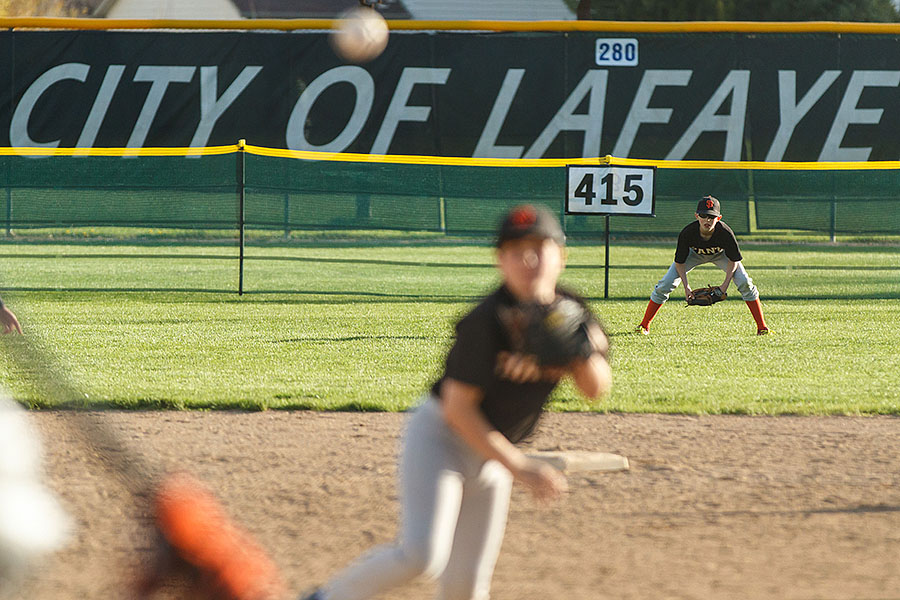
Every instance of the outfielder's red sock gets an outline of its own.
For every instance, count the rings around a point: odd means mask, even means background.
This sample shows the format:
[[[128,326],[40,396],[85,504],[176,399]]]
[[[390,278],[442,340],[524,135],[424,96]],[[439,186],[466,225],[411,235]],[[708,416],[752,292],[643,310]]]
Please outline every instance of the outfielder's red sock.
[[[758,331],[768,329],[764,319],[762,307],[758,298],[753,301],[745,301],[753,317],[756,322]]]
[[[649,330],[650,321],[651,322],[655,315],[662,305],[651,300],[648,303],[643,319],[640,325],[644,330]]]

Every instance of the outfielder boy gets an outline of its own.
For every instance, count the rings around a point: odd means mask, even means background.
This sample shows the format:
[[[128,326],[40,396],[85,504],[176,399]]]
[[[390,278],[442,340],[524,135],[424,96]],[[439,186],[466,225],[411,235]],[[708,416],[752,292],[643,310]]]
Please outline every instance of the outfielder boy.
[[[743,266],[741,253],[734,232],[722,220],[719,200],[712,196],[705,196],[699,201],[694,220],[679,233],[674,261],[652,292],[643,319],[638,327],[638,332],[647,336],[652,319],[680,282],[684,284],[685,297],[690,302],[694,293],[688,282],[687,273],[700,264],[712,263],[724,271],[725,279],[719,288],[724,295],[733,280],[747,305],[756,323],[758,336],[770,333],[763,316],[758,291]]]
[[[610,383],[606,335],[581,302],[556,285],[565,262],[564,236],[556,217],[544,209],[525,206],[512,209],[501,225],[497,241],[496,260],[504,283],[458,322],[457,337],[447,357],[443,374],[408,421],[400,463],[401,526],[395,543],[374,549],[310,595],[305,600],[358,600],[370,598],[422,575],[439,580],[441,600],[486,600],[504,534],[513,480],[523,482],[538,499],[553,500],[568,489],[564,475],[547,464],[525,456],[515,445],[534,430],[546,400],[562,376],[571,375],[577,388],[589,398],[607,393]],[[579,355],[554,365],[523,349],[521,335],[533,329],[516,327],[517,316],[562,302],[571,308],[573,300],[583,316]]]

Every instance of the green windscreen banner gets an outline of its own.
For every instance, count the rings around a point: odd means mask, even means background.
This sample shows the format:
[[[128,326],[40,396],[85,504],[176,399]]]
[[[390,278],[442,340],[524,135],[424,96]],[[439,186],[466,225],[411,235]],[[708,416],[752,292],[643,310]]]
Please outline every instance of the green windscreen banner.
[[[15,147],[194,147],[235,143],[239,138],[261,146],[293,150],[497,158],[562,158],[606,156],[668,160],[849,161],[898,160],[900,149],[900,37],[880,34],[780,33],[437,32],[393,31],[386,51],[370,64],[344,64],[329,46],[327,32],[18,31],[0,31],[0,144]]]

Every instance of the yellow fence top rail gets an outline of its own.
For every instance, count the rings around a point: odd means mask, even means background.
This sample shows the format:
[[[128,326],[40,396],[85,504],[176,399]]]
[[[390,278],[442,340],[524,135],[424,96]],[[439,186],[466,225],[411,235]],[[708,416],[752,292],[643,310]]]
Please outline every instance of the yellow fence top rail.
[[[616,166],[654,166],[661,169],[706,169],[729,170],[885,170],[900,169],[900,161],[838,162],[820,162],[806,161],[784,162],[746,161],[669,160],[653,160],[606,157],[609,164]]]
[[[413,31],[423,30],[488,31],[535,31],[539,32],[562,31],[641,33],[796,33],[875,34],[900,35],[900,23],[874,23],[821,21],[799,22],[760,22],[698,21],[676,22],[596,21],[442,21],[388,20],[390,29]],[[164,29],[207,30],[328,30],[334,27],[337,19],[259,19],[223,20],[129,19],[31,17],[0,17],[0,29],[63,29],[86,30]]]
[[[220,155],[238,152],[239,146],[235,145],[187,148],[53,148],[19,147],[0,147],[0,156],[94,156],[117,157],[182,156]]]
[[[584,158],[558,158],[522,159],[455,157],[412,155],[386,155],[351,153],[338,153],[288,150],[252,145],[241,140],[232,145],[197,147],[101,148],[50,148],[28,147],[0,147],[0,156],[16,156],[31,157],[48,156],[79,157],[95,156],[110,157],[188,157],[231,154],[241,152],[254,155],[312,161],[319,161],[446,166],[503,167],[538,167],[549,168],[576,165],[649,166],[665,169],[829,170],[900,170],[900,161],[836,162],[788,162],[632,159],[607,156]]]

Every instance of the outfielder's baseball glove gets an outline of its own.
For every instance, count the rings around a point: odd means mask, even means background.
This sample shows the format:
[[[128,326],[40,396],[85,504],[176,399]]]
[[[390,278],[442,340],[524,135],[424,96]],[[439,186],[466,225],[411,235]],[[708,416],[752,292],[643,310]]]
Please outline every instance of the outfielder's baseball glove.
[[[575,359],[587,359],[596,349],[588,333],[589,325],[594,321],[590,311],[575,299],[565,296],[559,296],[549,306],[535,303],[517,306],[504,316],[511,335],[514,350],[526,354],[533,355],[540,366],[559,367],[568,365]]]
[[[709,287],[694,289],[691,298],[687,301],[687,305],[694,306],[709,306],[726,299],[728,295],[718,287],[709,286]]]

